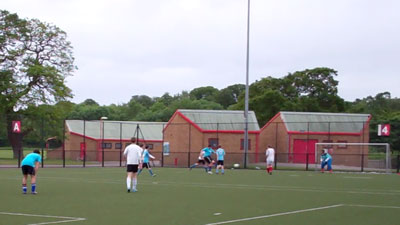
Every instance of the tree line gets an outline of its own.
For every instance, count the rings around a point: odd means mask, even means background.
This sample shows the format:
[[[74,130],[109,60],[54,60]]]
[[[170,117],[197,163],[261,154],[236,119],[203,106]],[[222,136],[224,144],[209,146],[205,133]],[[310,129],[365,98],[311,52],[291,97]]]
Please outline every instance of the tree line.
[[[67,39],[66,33],[56,26],[34,19],[23,19],[5,10],[0,10],[0,121],[0,145],[11,145],[16,153],[22,148],[22,139],[25,143],[38,144],[38,140],[51,137],[62,137],[64,119],[97,120],[105,115],[109,120],[128,121],[168,121],[177,109],[243,110],[245,85],[241,84],[236,84],[220,89],[211,86],[201,87],[175,94],[166,93],[159,97],[151,97],[137,93],[133,93],[129,102],[121,104],[100,105],[94,99],[87,99],[83,102],[78,104],[71,102],[72,92],[65,84],[65,79],[76,70],[71,44]],[[391,97],[389,92],[380,93],[350,102],[345,100],[338,95],[338,82],[335,78],[338,72],[331,68],[319,67],[286,74],[279,78],[268,76],[256,81],[249,86],[249,109],[255,111],[259,124],[263,125],[280,111],[317,112],[336,112],[365,113],[372,114],[371,129],[371,142],[389,142],[394,149],[400,150],[399,130],[400,126],[400,99]],[[392,125],[392,136],[385,138],[377,137],[375,128],[378,123],[388,123]],[[18,134],[12,132],[11,124],[15,119],[23,122],[23,132]]]

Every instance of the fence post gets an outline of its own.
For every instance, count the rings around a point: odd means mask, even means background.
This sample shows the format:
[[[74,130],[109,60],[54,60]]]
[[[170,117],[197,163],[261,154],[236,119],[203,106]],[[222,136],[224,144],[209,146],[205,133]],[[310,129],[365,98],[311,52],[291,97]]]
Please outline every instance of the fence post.
[[[188,157],[188,166],[189,168],[191,164],[190,163],[191,148],[191,125],[189,122],[189,142]]]
[[[63,139],[62,152],[63,164],[63,168],[65,168],[65,124],[66,122],[64,118],[63,123]]]
[[[102,134],[102,139],[101,143],[102,151],[102,167],[104,167],[104,122],[105,121],[101,120],[102,126],[102,132],[101,130]],[[138,138],[137,140],[139,140]]]
[[[164,165],[164,132],[165,126],[163,123],[162,134],[162,145],[161,160],[161,167],[165,166]]]
[[[41,153],[42,159],[41,166],[43,169],[45,161],[44,152],[44,147],[43,149],[44,141],[44,120],[42,117],[41,132]]]
[[[277,169],[278,153],[278,129],[279,123],[277,122],[275,122],[275,154],[274,167],[275,171]]]
[[[83,144],[82,149],[83,147],[83,167],[87,166],[86,165],[86,121],[84,118],[83,125]]]
[[[365,171],[364,170],[364,152],[362,148],[361,162],[361,172]]]
[[[122,167],[122,147],[123,149],[122,140],[122,121],[120,124],[120,144],[119,157],[120,161],[119,159],[120,163],[119,161],[119,166]]]
[[[22,149],[21,147],[18,151],[18,168],[20,168],[21,160],[21,153]]]
[[[309,167],[309,154],[307,151],[306,156],[306,171],[308,171]],[[308,143],[307,144],[308,146]]]

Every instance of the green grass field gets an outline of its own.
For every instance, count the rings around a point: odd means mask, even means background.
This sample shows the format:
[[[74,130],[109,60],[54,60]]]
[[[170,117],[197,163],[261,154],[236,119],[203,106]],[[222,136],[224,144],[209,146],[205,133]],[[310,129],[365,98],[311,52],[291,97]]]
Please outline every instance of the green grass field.
[[[0,147],[0,165],[18,165],[18,159],[14,159],[12,150],[7,147]],[[44,163],[50,165],[63,165],[63,160],[59,159],[47,159],[47,151],[44,151],[44,159],[45,159]],[[81,165],[84,163],[81,161],[75,160],[71,160],[67,159],[66,161],[66,165]],[[30,153],[32,153],[34,149],[42,150],[39,148],[23,148],[25,149],[23,152],[24,156],[25,156]],[[86,162],[86,164],[94,164],[99,162]]]
[[[1,148],[0,149],[0,159],[12,159],[13,157],[13,152],[12,150],[8,148],[3,147]],[[24,155],[26,155],[33,152],[34,149],[37,149],[35,148],[25,148],[23,152]],[[47,153],[46,150],[45,153]]]
[[[345,173],[323,174],[315,172],[293,171],[274,171],[274,175],[268,175],[262,170],[227,170],[225,175],[206,174],[203,169],[195,169],[155,168],[156,177],[151,177],[146,170],[140,175],[137,193],[126,193],[125,168],[43,168],[38,173],[38,195],[22,195],[21,190],[21,169],[0,169],[0,225],[51,224],[92,225],[129,225],[133,224],[166,225],[244,224],[249,225],[263,224],[284,225],[294,224],[299,225],[357,225],[390,225],[399,224],[400,206],[400,176],[396,174],[367,174]]]

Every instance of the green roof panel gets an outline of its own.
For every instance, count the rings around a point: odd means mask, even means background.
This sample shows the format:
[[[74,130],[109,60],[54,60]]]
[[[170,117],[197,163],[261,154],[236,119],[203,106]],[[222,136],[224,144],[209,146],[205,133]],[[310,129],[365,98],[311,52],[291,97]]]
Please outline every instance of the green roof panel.
[[[244,111],[224,110],[197,110],[179,109],[178,111],[204,130],[224,130],[228,131],[239,130],[244,130],[245,124]],[[248,117],[248,131],[258,131],[260,128],[254,112],[249,110]]]
[[[281,112],[281,117],[283,121],[284,121],[288,131],[309,132],[338,132],[353,133],[357,133],[361,132],[365,125],[369,120],[370,116],[369,114],[362,114],[340,113],[325,113],[303,112]]]
[[[149,122],[127,121],[106,121],[108,120],[100,121],[101,120],[95,121],[71,120],[66,120],[66,124],[70,132],[72,132],[92,138],[97,139],[102,139],[102,133],[104,129],[104,139],[129,139],[134,136],[139,132],[139,138],[147,140],[156,140],[160,141],[163,139],[162,134],[164,126],[167,123],[161,122]],[[137,128],[139,124],[139,130]]]

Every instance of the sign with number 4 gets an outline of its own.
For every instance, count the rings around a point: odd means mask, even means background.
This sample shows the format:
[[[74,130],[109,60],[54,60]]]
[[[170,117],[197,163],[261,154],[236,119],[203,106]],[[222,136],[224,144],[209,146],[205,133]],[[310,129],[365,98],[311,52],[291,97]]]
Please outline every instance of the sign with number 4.
[[[390,124],[379,124],[378,127],[378,136],[390,136]]]

